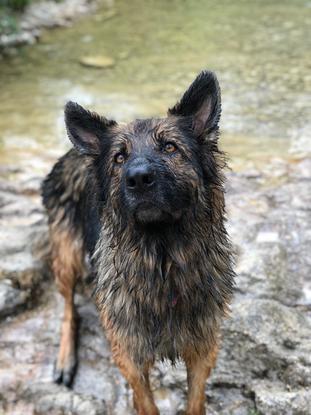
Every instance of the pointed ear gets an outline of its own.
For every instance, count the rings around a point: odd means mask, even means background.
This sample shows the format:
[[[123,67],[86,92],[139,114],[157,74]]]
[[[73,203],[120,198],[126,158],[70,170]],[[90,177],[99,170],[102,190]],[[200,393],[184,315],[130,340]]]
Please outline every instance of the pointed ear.
[[[191,118],[192,124],[192,128],[196,136],[200,137],[217,129],[221,113],[221,97],[219,84],[215,74],[210,71],[202,71],[197,77],[184,94],[181,100],[172,108],[168,110],[168,116],[172,115],[180,117],[186,117]]]
[[[65,122],[68,136],[76,149],[82,154],[95,155],[100,154],[101,149],[109,128],[116,124],[116,122],[108,120],[93,112],[88,111],[76,103],[72,102],[68,102],[65,107]]]

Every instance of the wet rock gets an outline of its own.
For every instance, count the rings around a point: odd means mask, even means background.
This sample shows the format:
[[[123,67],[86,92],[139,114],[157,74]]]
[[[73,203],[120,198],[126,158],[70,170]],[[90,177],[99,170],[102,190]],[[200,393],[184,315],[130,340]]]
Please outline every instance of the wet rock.
[[[34,177],[32,180],[14,184],[3,180],[0,183],[0,204],[1,208],[0,227],[0,284],[1,296],[0,315],[1,317],[9,315],[26,306],[31,306],[34,301],[34,293],[42,281],[47,278],[48,272],[46,261],[43,253],[48,250],[43,248],[48,248],[47,231],[47,227],[40,201],[38,180]],[[41,252],[36,248],[34,243],[37,239],[41,241]],[[46,241],[46,247],[43,246]]]
[[[14,46],[19,46],[25,44],[34,44],[41,33],[37,30],[32,30],[32,32],[27,32],[8,34],[4,34],[0,36],[0,46],[4,48],[10,48]]]
[[[311,289],[310,270],[311,186],[307,163],[304,159],[300,164],[286,166],[286,179],[278,177],[279,182],[269,182],[270,174],[234,174],[230,176],[227,201],[230,218],[229,227],[237,252],[237,285],[230,318],[223,323],[221,347],[216,367],[206,387],[208,413],[214,415],[240,415],[261,414],[308,415],[311,381],[310,337],[311,329]],[[45,288],[33,308],[0,323],[0,410],[6,414],[93,414],[105,413],[123,415],[132,414],[132,392],[111,359],[110,348],[100,325],[96,309],[87,296],[76,295],[76,302],[80,319],[78,356],[79,364],[72,391],[52,383],[53,366],[58,347],[63,301],[48,279]],[[3,274],[0,284],[5,285],[3,298],[15,298],[11,306],[6,300],[2,308],[12,314],[31,303],[36,290],[32,287],[43,285],[42,274],[36,271],[34,256],[29,247],[35,233],[43,241],[46,234],[46,226],[37,193],[38,181],[26,180],[16,185],[0,185],[2,206],[7,227],[0,221],[1,232],[0,249],[3,253],[0,263]],[[157,404],[164,415],[174,415],[184,410],[187,390],[185,366],[179,363],[174,369],[167,364],[157,363],[151,375],[151,382]],[[19,261],[19,255],[27,255]]]
[[[54,362],[57,354],[59,338],[59,333],[63,309],[63,298],[50,286],[40,298],[39,306],[20,315],[14,319],[8,320],[0,324],[0,401],[6,407],[13,411],[17,408],[16,400],[18,396],[20,414],[77,414],[82,415],[90,413],[105,415],[107,405],[118,410],[118,414],[128,415],[132,413],[127,401],[128,397],[128,391],[125,381],[111,361],[109,347],[99,323],[96,309],[87,298],[77,295],[78,312],[81,317],[81,322],[79,334],[80,339],[78,372],[72,390],[53,384],[52,378]]]
[[[276,301],[261,299],[251,299],[243,300],[239,298],[232,306],[232,319],[226,322],[224,329],[224,343],[220,353],[220,358],[216,369],[213,375],[213,380],[218,383],[237,385],[246,389],[253,378],[276,380],[276,379],[293,386],[301,386],[299,379],[303,377],[304,383],[311,379],[311,361],[309,355],[309,334],[311,330],[310,322],[306,316],[297,310],[285,306]],[[289,368],[295,368],[296,376],[291,378]]]
[[[12,282],[9,280],[2,280],[0,283],[0,318],[5,317],[15,312],[20,307],[26,304],[30,294],[26,291],[22,291],[12,287]]]
[[[52,1],[42,1],[38,3],[29,5],[23,17],[21,24],[22,29],[27,30],[35,28],[41,28],[43,27],[48,28],[60,26],[66,26],[71,20],[88,12],[94,8],[95,2],[91,2],[86,0],[76,0],[74,3],[70,0],[66,0],[59,3]]]
[[[84,66],[89,67],[101,69],[110,68],[114,66],[115,62],[113,58],[106,56],[87,56],[89,57],[85,57],[81,58],[79,62]]]
[[[256,408],[258,412],[267,415],[291,414],[302,415],[307,415],[310,413],[311,391],[310,389],[302,390],[293,390],[289,391],[274,383],[262,382],[254,387]]]
[[[35,384],[34,391],[34,396],[36,400],[35,409],[35,413],[39,415],[51,414],[52,415],[61,415],[65,413],[69,413],[73,415],[103,415],[107,414],[105,403],[102,401],[98,400],[91,396],[82,395],[68,389],[54,385],[49,385],[48,394],[46,388]]]
[[[247,398],[238,388],[226,387],[228,385],[219,385],[212,389],[207,391],[207,402],[208,414],[215,415],[219,414],[242,415],[248,415],[255,414],[255,404],[251,398]]]
[[[66,0],[59,2],[49,0],[32,3],[27,7],[20,19],[19,25],[20,29],[17,33],[6,34],[0,35],[0,50],[26,44],[34,44],[40,37],[43,29],[52,28],[62,26],[68,26],[75,19],[85,14],[95,10],[97,1],[95,0],[75,0],[74,2],[71,0]]]

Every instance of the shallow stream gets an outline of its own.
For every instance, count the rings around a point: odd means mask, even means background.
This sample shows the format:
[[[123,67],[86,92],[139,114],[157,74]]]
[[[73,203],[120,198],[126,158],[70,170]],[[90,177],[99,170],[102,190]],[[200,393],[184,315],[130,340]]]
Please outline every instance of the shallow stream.
[[[307,135],[310,128],[310,110],[306,109],[311,80],[311,47],[310,41],[311,3],[304,0],[280,0],[271,2],[267,0],[181,0],[164,1],[120,0],[103,1],[95,14],[82,19],[71,27],[47,31],[37,45],[20,48],[15,55],[0,62],[0,160],[3,165],[17,165],[28,171],[45,172],[48,166],[69,144],[63,125],[63,106],[67,100],[74,100],[109,117],[124,121],[137,117],[163,116],[202,68],[216,70],[222,89],[223,106],[222,129],[222,148],[229,153],[233,169],[263,168],[274,158],[286,158],[293,161],[310,153],[310,141]],[[114,64],[108,68],[92,68],[81,65],[81,58],[94,57],[113,58]]]

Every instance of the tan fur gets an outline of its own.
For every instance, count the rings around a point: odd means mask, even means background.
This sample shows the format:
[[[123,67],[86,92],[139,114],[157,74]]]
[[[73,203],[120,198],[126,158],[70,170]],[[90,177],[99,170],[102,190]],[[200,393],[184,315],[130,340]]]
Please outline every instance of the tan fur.
[[[52,245],[52,267],[56,284],[65,301],[63,321],[62,320],[61,337],[59,351],[56,366],[56,371],[70,370],[75,366],[76,336],[77,325],[76,322],[76,313],[74,303],[74,290],[78,277],[83,275],[84,271],[82,243],[79,243],[79,238],[75,238],[69,233],[68,229],[64,230],[55,229],[55,225],[50,227],[50,234]]]
[[[106,330],[106,335],[111,345],[111,350],[115,363],[132,388],[133,390],[133,405],[138,415],[159,415],[159,412],[154,402],[149,380],[149,371],[155,362],[153,361],[146,362],[143,367],[137,366],[122,346],[121,340],[114,331],[105,313],[102,313],[102,323]]]
[[[126,352],[121,347],[120,343],[112,342],[111,348],[115,363],[132,388],[133,390],[133,403],[138,415],[159,415],[159,411],[155,405],[150,387],[149,378],[149,372],[150,364],[146,364],[144,369],[137,367]]]
[[[214,346],[204,358],[196,353],[192,350],[188,350],[183,357],[185,361],[187,369],[188,395],[188,400],[187,404],[186,415],[205,415],[205,387],[206,381],[211,374],[211,370],[215,367],[218,351],[218,345],[216,342]]]

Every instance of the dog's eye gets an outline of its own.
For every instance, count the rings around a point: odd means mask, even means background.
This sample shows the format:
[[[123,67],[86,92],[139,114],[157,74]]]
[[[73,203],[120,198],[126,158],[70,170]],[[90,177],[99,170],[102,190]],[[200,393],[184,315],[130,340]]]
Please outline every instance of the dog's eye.
[[[164,147],[165,151],[169,153],[172,153],[176,151],[177,149],[177,148],[175,144],[171,142],[167,142]]]
[[[125,160],[125,158],[124,154],[120,153],[117,153],[114,158],[115,162],[118,164],[123,164]]]

